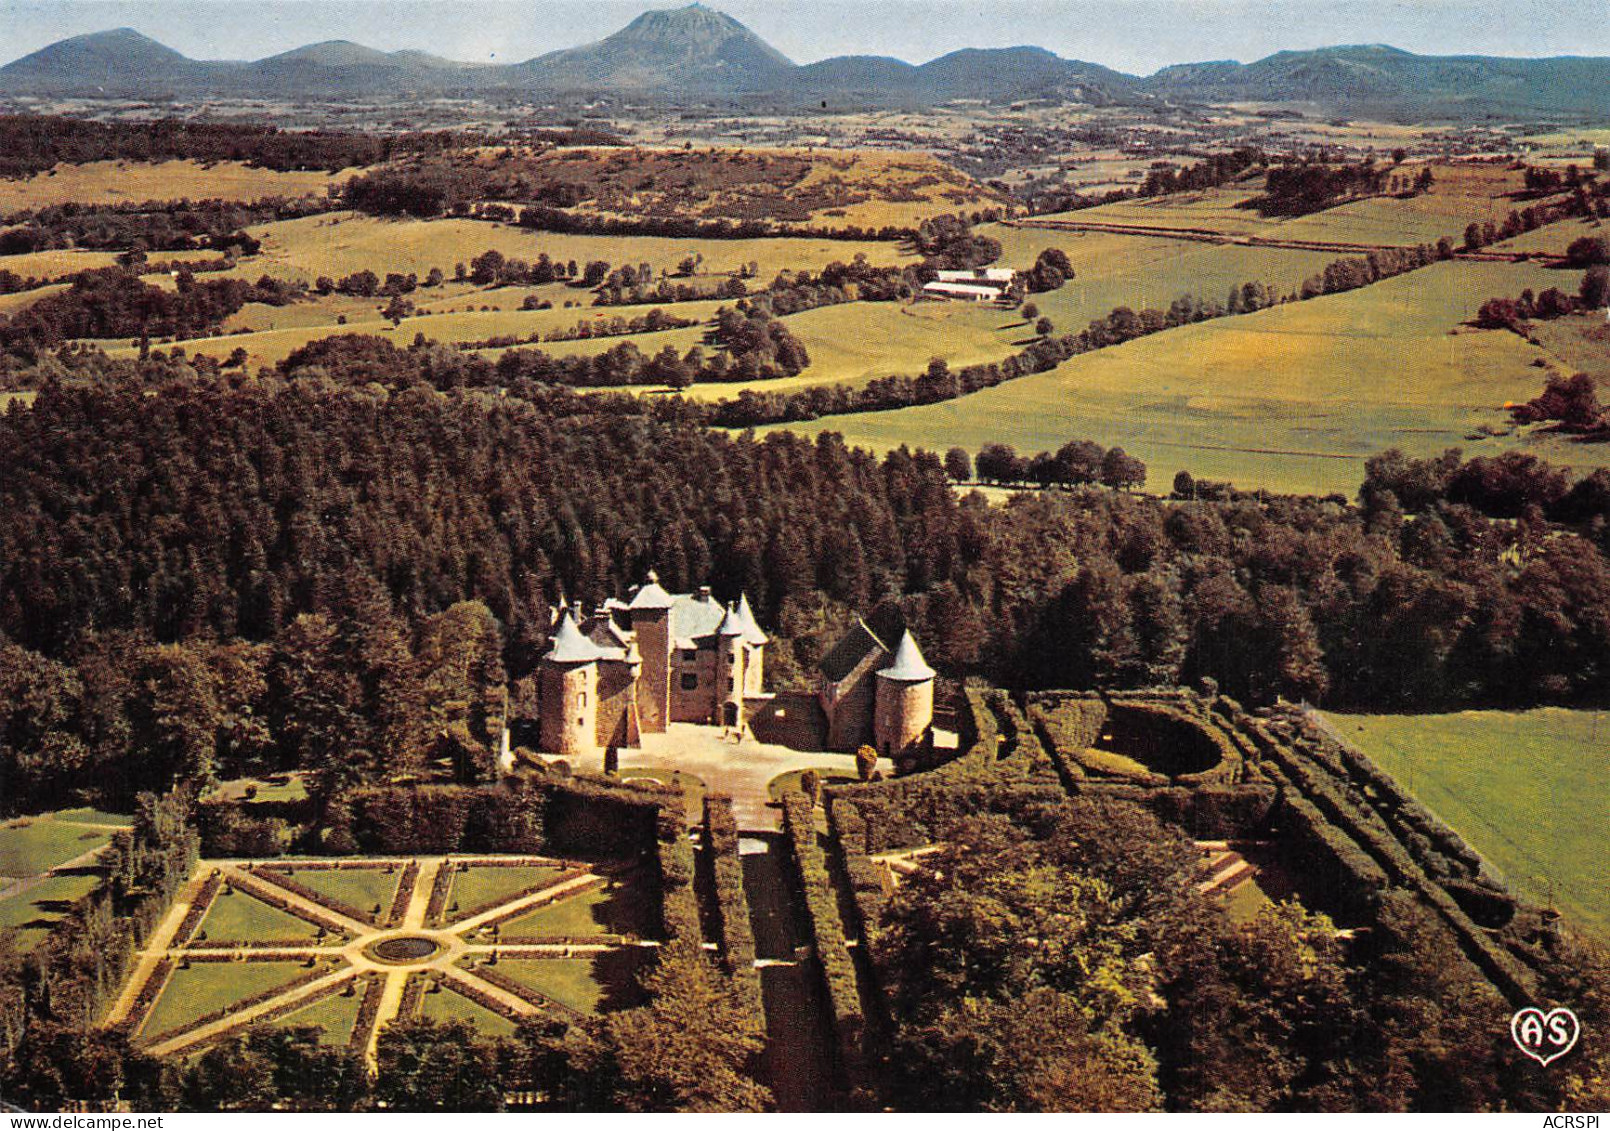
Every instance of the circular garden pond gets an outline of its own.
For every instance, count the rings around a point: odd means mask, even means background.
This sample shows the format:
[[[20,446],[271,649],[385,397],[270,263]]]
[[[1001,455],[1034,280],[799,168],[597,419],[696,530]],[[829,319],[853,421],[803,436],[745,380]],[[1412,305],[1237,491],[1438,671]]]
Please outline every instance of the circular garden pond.
[[[377,961],[398,965],[409,965],[423,962],[435,956],[442,948],[438,942],[424,936],[399,936],[380,941],[366,948],[366,953]]]

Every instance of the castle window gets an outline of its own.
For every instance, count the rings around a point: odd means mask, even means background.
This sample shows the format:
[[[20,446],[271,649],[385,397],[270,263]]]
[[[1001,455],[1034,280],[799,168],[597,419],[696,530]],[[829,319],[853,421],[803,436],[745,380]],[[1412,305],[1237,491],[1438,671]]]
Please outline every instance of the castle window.
[[[728,691],[730,692],[735,689],[735,677],[729,676],[728,685]]]
[[[587,693],[584,691],[579,692],[579,706],[584,707],[587,705]]]
[[[696,690],[698,686],[698,677],[696,673],[687,673],[682,675],[681,680],[681,688],[685,691],[689,691]]]
[[[683,649],[683,658],[685,662],[696,662],[698,657],[697,649]]]

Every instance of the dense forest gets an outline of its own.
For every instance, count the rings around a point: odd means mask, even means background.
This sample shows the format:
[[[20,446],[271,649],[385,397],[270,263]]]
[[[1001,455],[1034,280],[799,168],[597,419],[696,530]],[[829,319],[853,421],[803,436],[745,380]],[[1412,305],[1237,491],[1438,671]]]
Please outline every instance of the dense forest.
[[[1592,700],[1602,694],[1610,641],[1610,565],[1604,554],[1610,497],[1603,474],[1577,483],[1525,456],[1427,464],[1391,456],[1372,463],[1359,508],[1334,500],[1249,496],[1179,504],[1089,487],[1025,495],[1002,507],[956,496],[939,454],[899,450],[880,460],[827,434],[813,443],[781,433],[760,441],[649,415],[633,397],[582,396],[523,381],[502,394],[415,384],[343,387],[339,366],[302,366],[278,382],[208,377],[173,359],[121,364],[79,354],[63,361],[99,373],[103,388],[53,386],[0,420],[0,693],[0,774],[9,808],[82,792],[158,789],[180,770],[315,766],[338,734],[374,768],[407,770],[442,728],[423,708],[443,614],[458,613],[515,681],[529,672],[543,644],[551,601],[620,594],[654,568],[676,589],[708,582],[724,597],[747,590],[763,622],[783,639],[773,676],[798,679],[850,613],[900,600],[932,660],[947,672],[1030,686],[1152,685],[1209,676],[1251,703],[1285,697],[1406,709]],[[399,354],[423,372],[458,365],[460,352],[436,346]],[[157,710],[149,697],[161,688],[200,707]]]

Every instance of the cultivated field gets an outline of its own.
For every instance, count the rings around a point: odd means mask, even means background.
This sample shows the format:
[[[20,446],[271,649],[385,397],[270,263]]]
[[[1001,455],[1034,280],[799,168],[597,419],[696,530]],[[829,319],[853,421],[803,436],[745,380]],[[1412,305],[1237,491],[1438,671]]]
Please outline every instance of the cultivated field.
[[[1190,296],[1224,302],[1231,287],[1264,282],[1281,294],[1294,292],[1307,277],[1319,273],[1338,256],[1334,253],[1265,248],[1137,236],[990,225],[979,230],[1003,243],[1002,263],[1020,269],[1030,268],[1042,250],[1056,247],[1067,253],[1076,277],[1059,290],[1028,296],[1063,332],[1081,330],[1092,320],[1104,317],[1117,307],[1166,309],[1177,297]]]
[[[1460,445],[1473,455],[1519,444],[1562,463],[1588,467],[1610,462],[1610,453],[1534,434],[1485,438],[1477,428],[1508,429],[1504,403],[1528,399],[1541,390],[1545,374],[1531,363],[1549,356],[1512,333],[1460,328],[1486,298],[1554,285],[1562,275],[1540,266],[1457,262],[1440,264],[1363,289],[1182,328],[1077,357],[1051,372],[1029,376],[959,400],[884,412],[835,417],[789,428],[802,432],[841,431],[850,442],[884,450],[904,444],[940,450],[956,444],[974,451],[991,441],[1007,442],[1028,453],[1057,447],[1074,437],[1122,447],[1149,463],[1152,490],[1165,490],[1176,470],[1280,491],[1353,494],[1368,456],[1393,445],[1422,456]]]
[[[1396,246],[1432,242],[1444,236],[1458,242],[1468,222],[1501,221],[1510,211],[1530,203],[1512,198],[1524,185],[1523,174],[1503,165],[1433,164],[1435,183],[1429,191],[1410,198],[1379,197],[1356,201],[1305,216],[1293,218],[1264,217],[1244,205],[1263,191],[1261,176],[1214,189],[1118,203],[1038,218],[1043,220],[1127,225],[1180,231],[1193,230],[1240,236]],[[1411,162],[1402,167],[1405,176],[1416,176],[1424,166]]]
[[[686,256],[703,255],[700,275],[725,275],[753,262],[759,265],[759,285],[765,285],[781,269],[807,269],[816,271],[835,261],[849,262],[861,252],[875,265],[895,265],[909,258],[900,245],[888,242],[797,238],[708,240],[556,234],[485,221],[462,219],[408,220],[379,219],[350,212],[335,212],[249,228],[249,232],[264,243],[260,254],[243,263],[237,273],[255,279],[263,273],[312,283],[320,274],[335,278],[368,268],[383,278],[388,271],[424,277],[435,266],[451,278],[456,264],[469,262],[489,249],[534,263],[543,252],[558,262],[604,260],[614,267],[647,263],[656,271],[673,271]]]
[[[1517,891],[1541,903],[1551,899],[1576,925],[1610,938],[1610,857],[1604,852],[1604,814],[1610,810],[1610,720],[1597,712],[1547,708],[1523,712],[1474,711],[1430,716],[1329,715],[1329,721],[1340,736],[1369,754],[1491,862]]]
[[[321,172],[285,172],[251,167],[239,162],[221,162],[209,165],[187,160],[152,163],[117,161],[104,161],[60,166],[48,172],[21,179],[0,179],[0,214],[66,203],[115,204],[184,199],[215,199],[248,202],[274,197],[299,197],[311,194],[321,195],[351,178],[355,169],[333,174]]]

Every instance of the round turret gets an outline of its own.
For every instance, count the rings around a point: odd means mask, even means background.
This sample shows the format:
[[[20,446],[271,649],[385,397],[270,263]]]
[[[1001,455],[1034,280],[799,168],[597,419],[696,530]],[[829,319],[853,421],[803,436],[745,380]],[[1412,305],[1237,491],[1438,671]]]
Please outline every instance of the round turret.
[[[599,648],[581,632],[568,609],[556,626],[549,650],[543,657],[539,674],[540,720],[539,735],[543,751],[573,760],[596,754],[598,749],[596,732]]]
[[[921,751],[931,739],[935,672],[924,660],[912,634],[907,630],[889,664],[877,672],[874,718],[874,744],[881,755],[894,758]]]

